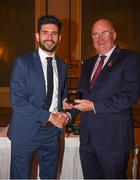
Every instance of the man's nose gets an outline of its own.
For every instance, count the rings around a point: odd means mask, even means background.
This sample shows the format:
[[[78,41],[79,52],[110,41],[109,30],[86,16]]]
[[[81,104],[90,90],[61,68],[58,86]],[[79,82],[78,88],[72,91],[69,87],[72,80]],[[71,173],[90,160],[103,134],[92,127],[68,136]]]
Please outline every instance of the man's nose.
[[[101,33],[100,32],[98,39],[101,39],[102,41],[103,37]]]
[[[52,33],[48,33],[47,39],[48,38],[49,39],[53,39]]]

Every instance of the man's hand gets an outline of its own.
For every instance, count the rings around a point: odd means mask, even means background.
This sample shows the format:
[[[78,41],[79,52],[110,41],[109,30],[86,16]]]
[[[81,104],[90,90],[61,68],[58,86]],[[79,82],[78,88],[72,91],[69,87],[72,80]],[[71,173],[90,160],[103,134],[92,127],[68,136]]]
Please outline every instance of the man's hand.
[[[59,128],[64,128],[68,122],[70,118],[70,116],[66,113],[62,112],[58,112],[56,113],[52,113],[52,114],[49,120],[53,125]]]
[[[63,100],[63,109],[72,109],[73,107],[73,105],[67,102],[67,98]]]
[[[7,133],[9,126],[2,128],[2,130],[0,132],[0,137],[6,137],[7,135]]]
[[[92,111],[94,110],[94,105],[92,101],[83,99],[82,100],[76,99],[75,98],[75,103],[78,103],[72,107],[81,111],[81,112]]]

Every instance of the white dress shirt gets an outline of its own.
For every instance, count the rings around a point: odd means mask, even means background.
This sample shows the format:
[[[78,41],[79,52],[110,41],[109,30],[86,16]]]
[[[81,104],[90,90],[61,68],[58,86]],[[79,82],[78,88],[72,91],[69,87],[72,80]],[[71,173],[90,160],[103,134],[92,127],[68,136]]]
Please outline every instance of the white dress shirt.
[[[41,61],[42,66],[44,75],[45,82],[46,88],[46,95],[47,93],[47,61],[46,57],[51,57],[53,58],[52,62],[53,70],[53,81],[54,85],[53,94],[52,101],[49,111],[52,112],[58,112],[58,75],[57,66],[55,58],[55,52],[53,55],[49,56],[40,48],[38,50]]]

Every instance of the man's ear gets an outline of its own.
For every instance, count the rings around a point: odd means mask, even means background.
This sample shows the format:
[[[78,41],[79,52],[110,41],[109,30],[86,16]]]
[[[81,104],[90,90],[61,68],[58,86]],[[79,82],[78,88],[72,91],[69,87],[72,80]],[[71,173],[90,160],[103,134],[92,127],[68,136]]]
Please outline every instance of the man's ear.
[[[35,37],[37,42],[39,42],[39,33],[35,33]]]
[[[62,38],[61,33],[59,36],[59,43],[60,43]]]
[[[113,37],[114,35],[114,40],[116,40],[117,34],[115,31],[114,33]]]

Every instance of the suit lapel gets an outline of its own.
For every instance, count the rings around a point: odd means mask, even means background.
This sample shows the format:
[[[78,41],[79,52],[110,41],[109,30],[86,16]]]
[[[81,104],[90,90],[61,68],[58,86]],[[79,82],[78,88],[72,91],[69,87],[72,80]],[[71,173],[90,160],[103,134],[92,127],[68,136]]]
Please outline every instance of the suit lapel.
[[[117,46],[112,53],[109,59],[105,65],[103,69],[102,74],[103,75],[111,70],[118,60],[121,53],[120,54],[121,50],[121,48],[120,50]]]
[[[40,92],[44,95],[46,96],[46,91],[45,82],[44,75],[40,59],[39,55],[37,50],[35,51],[34,51],[33,55],[33,59],[35,67],[35,70],[37,74],[38,82],[38,87],[40,88]],[[63,70],[61,62],[58,58],[57,56],[55,57],[57,66],[58,74],[58,89],[59,93],[62,85],[63,74],[65,74],[61,71]]]
[[[38,86],[40,90],[40,94],[41,94],[46,96],[46,91],[45,82],[44,75],[40,59],[39,55],[37,50],[35,50],[33,54],[33,61],[35,66],[35,70],[37,75],[38,82]]]
[[[94,56],[96,57],[93,57],[90,61],[88,69],[88,73],[87,71],[88,75],[87,74],[88,82],[87,80],[88,84],[89,86],[89,84],[93,70],[97,60],[98,56]]]
[[[111,55],[109,59],[105,65],[103,69],[99,75],[96,81],[95,85],[96,87],[97,82],[101,80],[103,77],[107,75],[107,73],[109,73],[112,69],[116,63],[117,61],[118,63],[118,59],[121,53],[120,54],[121,50],[119,47],[116,47]]]

